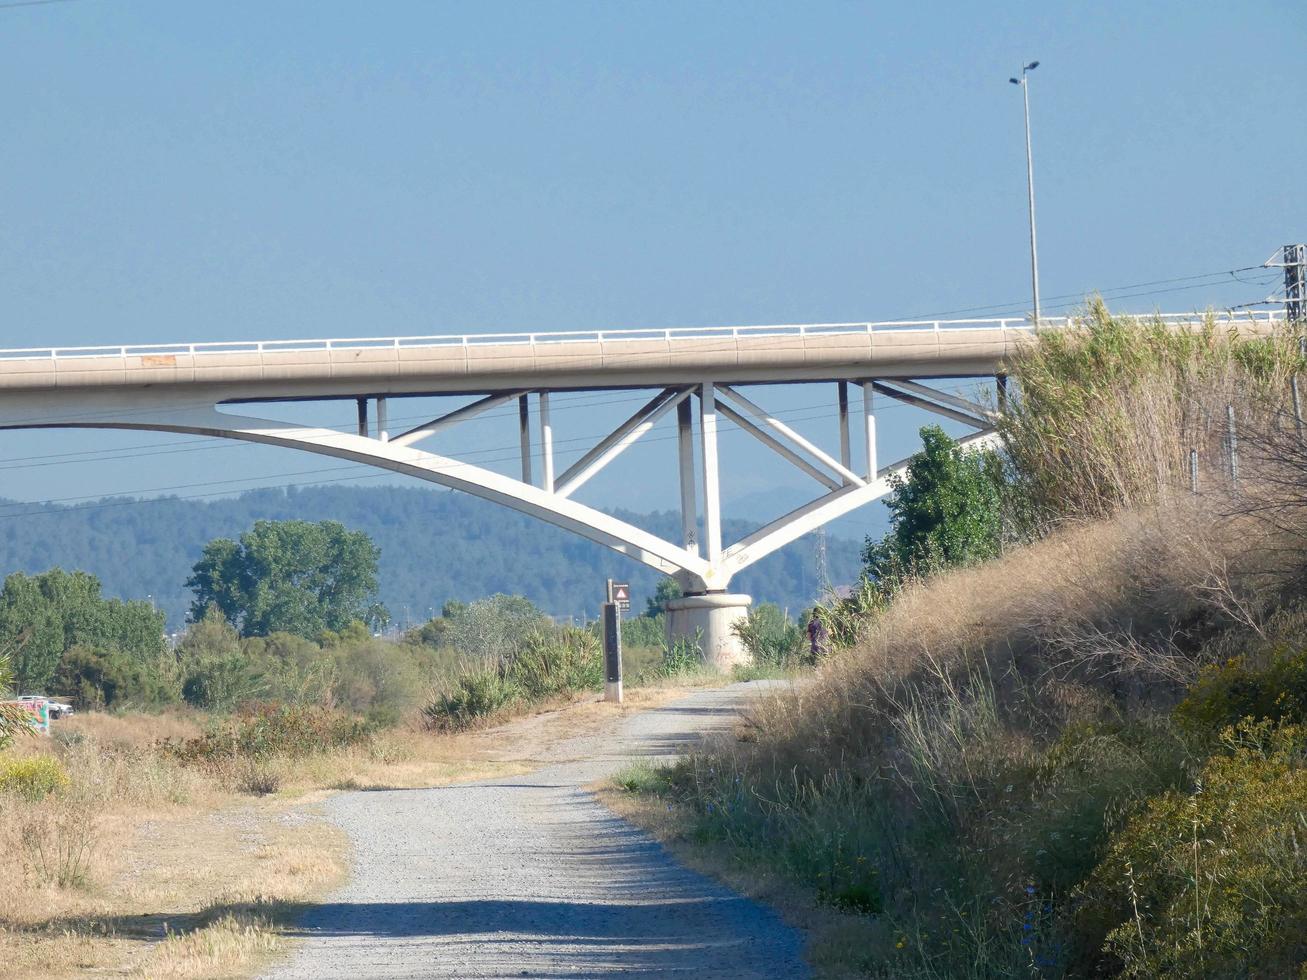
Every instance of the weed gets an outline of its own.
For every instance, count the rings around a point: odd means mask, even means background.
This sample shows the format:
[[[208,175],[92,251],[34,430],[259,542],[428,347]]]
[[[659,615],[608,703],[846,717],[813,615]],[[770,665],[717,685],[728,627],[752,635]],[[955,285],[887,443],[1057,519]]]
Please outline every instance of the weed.
[[[0,792],[11,793],[30,801],[36,801],[68,788],[70,781],[66,768],[56,758],[42,755],[0,760]]]
[[[283,783],[284,775],[281,767],[265,759],[246,759],[237,764],[232,780],[235,788],[240,792],[253,795],[267,795],[277,792]]]
[[[1290,976],[1307,961],[1307,817],[1307,728],[1248,721],[1224,731],[1225,749],[1205,763],[1193,790],[1174,790],[1158,795],[1112,839],[1107,855],[1087,881],[1079,920],[1084,948],[1094,948],[1105,934],[1105,953],[1130,977]]]
[[[690,677],[704,673],[706,669],[702,649],[702,634],[700,630],[694,637],[679,637],[671,645],[664,647],[661,661],[654,670],[654,675],[661,678]]]
[[[37,882],[54,884],[62,888],[81,886],[87,883],[89,870],[99,840],[97,814],[94,805],[83,799],[64,797],[53,797],[38,804],[17,807],[6,817],[12,824],[22,852],[25,871]]]
[[[749,653],[754,667],[786,667],[795,666],[807,660],[807,642],[803,629],[789,619],[785,612],[772,603],[762,603],[750,610],[746,618],[734,625],[734,631]]]
[[[521,693],[516,684],[503,676],[497,665],[486,664],[478,666],[466,668],[447,682],[422,711],[429,725],[437,730],[466,728],[497,716],[521,699]]]
[[[180,741],[167,741],[162,744],[165,753],[181,761],[201,764],[237,758],[262,758],[271,756],[300,757],[364,743],[372,737],[372,729],[366,722],[347,714],[313,706],[271,703],[247,706],[227,721],[215,723],[202,735]]]
[[[670,789],[669,774],[670,770],[666,767],[644,762],[637,762],[628,766],[613,776],[614,783],[625,792],[635,793],[664,794]]]

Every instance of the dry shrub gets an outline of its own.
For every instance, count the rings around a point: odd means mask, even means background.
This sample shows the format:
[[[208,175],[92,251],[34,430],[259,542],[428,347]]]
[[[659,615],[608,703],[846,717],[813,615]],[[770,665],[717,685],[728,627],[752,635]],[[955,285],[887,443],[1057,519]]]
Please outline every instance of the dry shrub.
[[[35,886],[79,887],[88,883],[99,843],[98,810],[90,800],[73,796],[56,795],[37,802],[0,801],[0,820],[3,824],[3,839],[9,866],[15,856],[26,881]]]
[[[75,793],[106,808],[145,808],[184,804],[204,797],[211,787],[205,779],[167,756],[150,748],[136,748],[123,743],[105,744],[93,738],[76,739],[62,748],[61,756],[67,768]]]
[[[126,713],[116,714],[94,711],[77,713],[55,724],[56,737],[69,741],[75,741],[81,737],[90,738],[103,745],[118,749],[147,749],[160,741],[172,739],[182,740],[199,735],[202,729],[203,716],[191,710],[174,709],[158,713]]]
[[[1196,450],[1204,488],[1228,489],[1227,410],[1233,408],[1237,429],[1247,434],[1266,429],[1289,409],[1290,377],[1303,366],[1295,337],[1284,331],[1258,336],[1240,336],[1211,319],[1197,328],[1114,318],[1099,301],[1072,328],[1043,332],[1038,343],[1022,346],[1008,365],[1017,390],[1001,428],[1006,452],[1030,519],[1037,524],[1065,519],[1096,519],[1167,500],[1190,485],[1190,452]]]
[[[237,792],[259,796],[267,795],[277,792],[281,787],[285,779],[285,766],[274,760],[262,759],[240,759],[229,773],[230,783]]]

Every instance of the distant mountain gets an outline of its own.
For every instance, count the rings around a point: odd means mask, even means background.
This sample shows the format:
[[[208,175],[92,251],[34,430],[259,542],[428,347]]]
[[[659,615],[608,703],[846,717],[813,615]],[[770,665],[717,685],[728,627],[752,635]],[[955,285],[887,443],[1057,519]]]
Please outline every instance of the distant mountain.
[[[191,597],[183,585],[204,545],[214,537],[236,537],[259,519],[337,520],[369,535],[381,547],[380,576],[381,598],[399,624],[423,621],[450,598],[469,600],[497,592],[521,593],[555,616],[595,616],[606,577],[630,580],[638,610],[658,579],[656,571],[548,524],[462,493],[382,485],[373,487],[328,486],[250,491],[239,496],[211,500],[107,498],[94,504],[71,507],[0,501],[0,572],[39,572],[55,565],[97,574],[108,596],[152,599],[168,616],[170,629],[182,625]],[[821,593],[818,535],[809,535],[737,575],[732,587],[761,601],[773,601],[796,611]],[[824,576],[832,584],[845,584],[857,576],[860,541],[826,535]],[[617,511],[615,516],[670,539],[679,534],[680,518],[673,512],[638,514]],[[727,541],[741,537],[758,525],[729,519],[724,528]]]

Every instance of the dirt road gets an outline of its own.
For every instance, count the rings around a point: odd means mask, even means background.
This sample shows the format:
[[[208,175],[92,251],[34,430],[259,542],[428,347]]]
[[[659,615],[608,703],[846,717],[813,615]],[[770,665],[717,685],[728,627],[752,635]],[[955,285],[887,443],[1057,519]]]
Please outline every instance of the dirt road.
[[[268,975],[272,978],[603,977],[636,974],[683,974],[698,977],[804,977],[799,937],[770,911],[675,863],[654,840],[608,812],[583,788],[637,758],[667,756],[696,741],[706,731],[728,724],[739,706],[758,687],[756,683],[698,691],[672,704],[627,717],[613,732],[562,741],[546,751],[544,767],[529,775],[432,789],[347,793],[330,800],[328,814],[349,833],[356,851],[352,881],[323,904],[313,907],[301,923],[305,940],[288,963]]]

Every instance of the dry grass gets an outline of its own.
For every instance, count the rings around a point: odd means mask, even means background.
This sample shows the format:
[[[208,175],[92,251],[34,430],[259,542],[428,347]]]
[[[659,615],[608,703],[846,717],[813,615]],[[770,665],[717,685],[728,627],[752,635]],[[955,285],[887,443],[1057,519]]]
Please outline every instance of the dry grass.
[[[55,723],[56,730],[68,738],[84,737],[115,749],[148,749],[164,739],[187,739],[199,735],[206,721],[204,714],[188,709],[170,709],[156,714],[113,714],[97,711],[77,713],[65,720]]]
[[[834,759],[865,756],[867,745],[884,741],[887,717],[898,717],[911,689],[940,686],[971,671],[982,671],[998,686],[1020,722],[1035,732],[1060,729],[1073,716],[1083,717],[1112,701],[1118,711],[1177,697],[1202,664],[1197,641],[1223,625],[1238,625],[1257,632],[1273,604],[1273,586],[1289,573],[1271,558],[1275,549],[1264,525],[1251,519],[1226,519],[1222,502],[1188,498],[1168,506],[1089,525],[1070,526],[993,564],[950,571],[906,587],[884,614],[869,623],[858,647],[832,660],[811,687],[767,701],[754,716],[759,738],[772,746],[792,746],[778,765],[808,770]]]
[[[220,767],[208,770],[184,766],[151,749],[158,738],[194,736],[200,719],[184,713],[148,716],[87,714],[57,724],[57,739],[24,741],[19,749],[25,754],[58,754],[72,779],[69,792],[32,803],[0,794],[0,863],[11,870],[0,896],[0,977],[69,976],[91,971],[150,977],[235,977],[251,975],[288,946],[284,931],[304,906],[341,881],[348,865],[348,844],[342,833],[318,815],[317,803],[341,789],[414,788],[530,771],[561,740],[603,729],[628,714],[674,699],[685,691],[671,686],[633,691],[620,707],[591,697],[524,716],[500,729],[437,736],[415,727],[390,730],[365,745],[295,760],[245,761],[277,786],[268,796],[239,792],[240,773]]]

